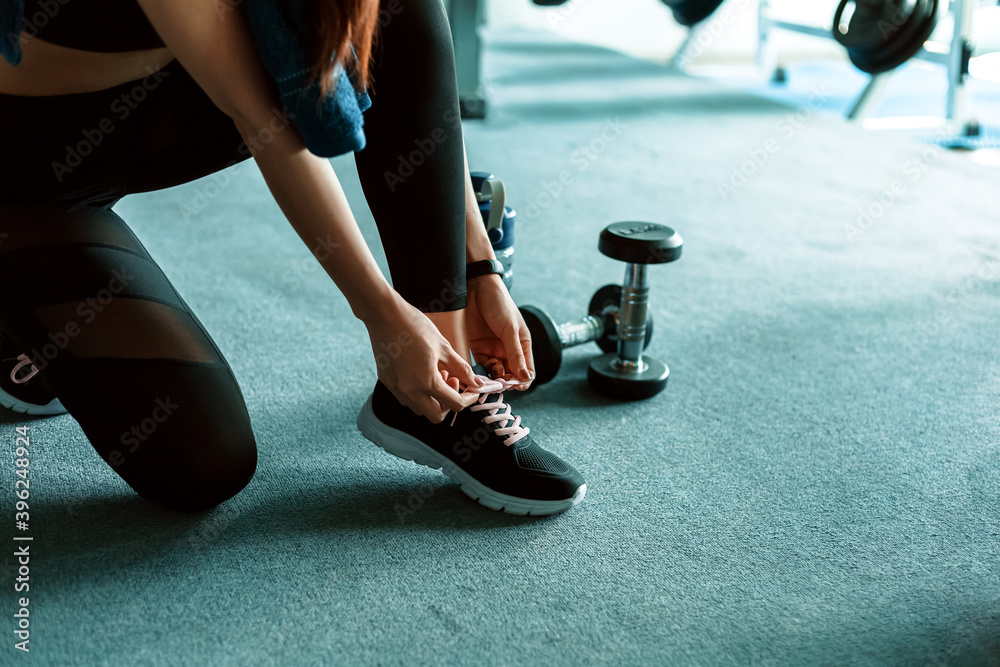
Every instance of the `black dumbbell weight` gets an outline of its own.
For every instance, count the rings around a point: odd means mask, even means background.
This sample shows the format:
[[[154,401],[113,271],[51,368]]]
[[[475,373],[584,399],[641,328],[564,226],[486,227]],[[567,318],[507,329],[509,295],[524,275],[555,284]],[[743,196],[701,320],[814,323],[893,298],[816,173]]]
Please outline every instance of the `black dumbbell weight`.
[[[617,350],[593,359],[588,368],[588,379],[593,387],[602,393],[621,398],[635,399],[652,397],[666,387],[669,370],[664,362],[642,354],[647,343],[647,317],[649,290],[646,268],[648,264],[662,264],[675,261],[681,257],[683,242],[679,234],[669,227],[655,223],[637,222],[621,222],[610,225],[601,232],[598,249],[607,256],[627,263],[619,311]]]
[[[688,27],[693,26],[703,21],[716,11],[721,4],[723,0],[660,0],[672,10],[675,20],[680,24]]]
[[[931,35],[938,22],[939,12],[939,0],[841,0],[835,13],[833,29],[833,37],[845,47],[852,62],[859,70],[872,74],[878,74],[898,67],[917,54]],[[847,20],[846,9],[852,4],[855,8]]]
[[[536,377],[532,386],[544,384],[552,380],[561,366],[563,349],[594,341],[605,353],[617,349],[619,318],[619,308],[621,300],[622,286],[611,284],[600,288],[592,298],[587,316],[575,321],[558,324],[549,315],[539,308],[530,305],[519,308],[531,335]],[[644,349],[649,343],[653,330],[651,318],[647,323]]]
[[[620,318],[619,313],[623,289],[621,285],[615,284],[609,284],[599,289],[592,298],[588,310],[589,315],[600,317],[611,317],[613,321],[606,323],[605,333],[595,341],[602,351],[607,352],[617,351],[618,331]],[[653,314],[648,311],[646,325],[647,329],[644,349],[648,347],[653,331]]]

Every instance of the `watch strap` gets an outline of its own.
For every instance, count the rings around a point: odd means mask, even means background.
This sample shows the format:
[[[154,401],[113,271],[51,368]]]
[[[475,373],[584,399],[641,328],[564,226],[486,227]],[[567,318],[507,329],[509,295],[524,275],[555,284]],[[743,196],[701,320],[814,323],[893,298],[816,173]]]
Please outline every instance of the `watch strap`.
[[[503,265],[499,260],[493,259],[486,259],[467,264],[466,271],[466,281],[482,276],[492,274],[497,274],[503,276],[505,271]]]

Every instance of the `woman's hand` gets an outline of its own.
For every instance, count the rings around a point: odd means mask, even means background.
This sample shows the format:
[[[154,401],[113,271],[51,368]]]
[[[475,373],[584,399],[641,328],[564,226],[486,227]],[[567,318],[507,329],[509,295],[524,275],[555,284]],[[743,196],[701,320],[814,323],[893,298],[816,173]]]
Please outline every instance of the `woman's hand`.
[[[425,314],[406,302],[397,294],[364,321],[368,330],[380,380],[385,384],[401,403],[435,423],[441,423],[449,411],[458,412],[472,404],[480,397],[477,393],[459,394],[460,384],[479,387],[480,383],[468,362],[461,357]]]
[[[534,363],[532,354],[530,333],[500,276],[495,273],[467,281],[468,305],[466,311],[466,323],[471,350],[476,360],[498,377],[511,374],[523,383],[518,389],[525,390],[534,378]]]

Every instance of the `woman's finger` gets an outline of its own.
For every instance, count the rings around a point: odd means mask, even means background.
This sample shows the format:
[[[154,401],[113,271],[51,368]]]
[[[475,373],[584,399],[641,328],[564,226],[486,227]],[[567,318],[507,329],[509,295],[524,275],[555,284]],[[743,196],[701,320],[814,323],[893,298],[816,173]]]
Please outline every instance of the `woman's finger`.
[[[531,379],[528,373],[528,369],[521,343],[521,327],[513,326],[507,328],[503,342],[504,344],[508,363],[513,374],[521,381],[527,381]]]
[[[449,410],[443,406],[431,396],[424,396],[418,402],[418,408],[417,412],[435,424],[441,423],[445,418]]]
[[[428,400],[424,400],[418,397],[413,398],[400,392],[396,389],[390,388],[390,390],[400,403],[410,409],[413,413],[427,418],[434,422],[434,412],[441,412],[437,405]],[[436,421],[440,422],[441,418]]]
[[[520,329],[521,332],[520,341],[526,364],[531,380],[533,380],[535,376],[535,366],[533,357],[532,342],[530,332],[527,326],[525,326]]]
[[[431,397],[445,410],[459,412],[475,402],[478,398],[478,394],[473,392],[462,394],[448,385],[444,380],[438,379],[431,388]]]
[[[449,346],[448,346],[445,353],[446,358],[441,361],[450,377],[454,377],[460,380],[465,386],[474,387],[482,386],[478,379],[471,365]]]

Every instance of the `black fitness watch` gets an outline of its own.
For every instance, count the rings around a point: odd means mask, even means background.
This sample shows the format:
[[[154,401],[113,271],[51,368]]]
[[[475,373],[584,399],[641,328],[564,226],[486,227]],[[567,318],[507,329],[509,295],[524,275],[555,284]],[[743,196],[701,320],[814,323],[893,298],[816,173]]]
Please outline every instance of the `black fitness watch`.
[[[467,272],[466,279],[467,281],[481,276],[493,274],[504,275],[504,269],[503,265],[499,260],[493,259],[487,259],[467,264],[466,270]]]

